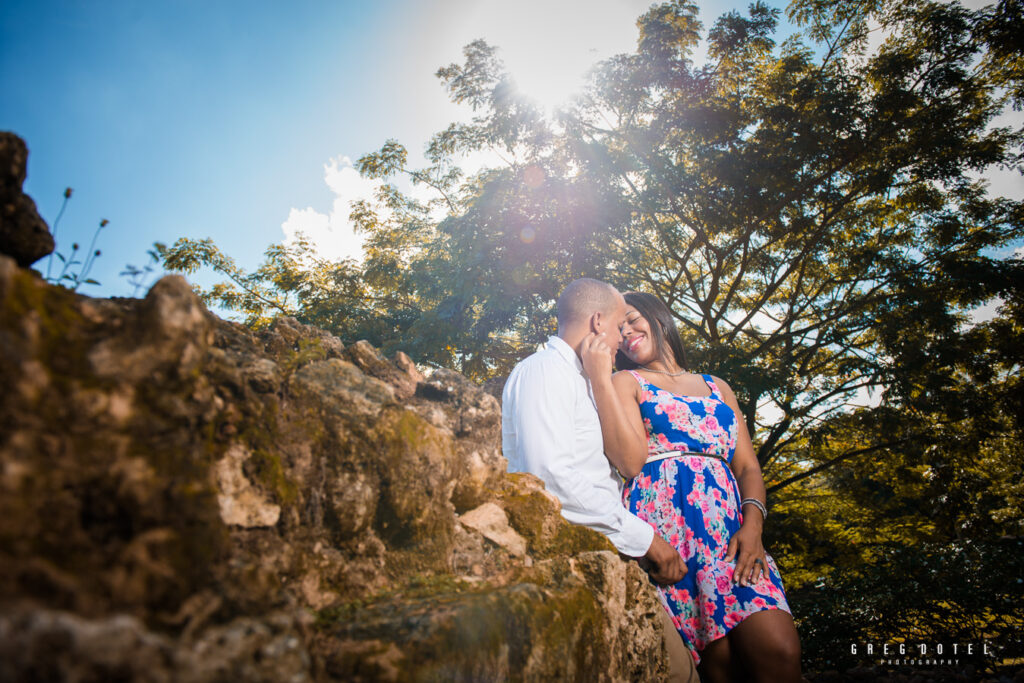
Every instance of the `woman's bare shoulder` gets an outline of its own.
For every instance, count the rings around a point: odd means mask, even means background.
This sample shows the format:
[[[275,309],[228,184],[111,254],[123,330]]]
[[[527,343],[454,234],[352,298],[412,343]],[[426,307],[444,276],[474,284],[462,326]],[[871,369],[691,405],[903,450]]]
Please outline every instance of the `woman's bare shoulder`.
[[[711,379],[719,388],[723,393],[727,392],[732,393],[732,390],[728,383],[723,379],[715,375],[709,375]]]
[[[639,389],[640,383],[631,371],[625,370],[615,372],[612,377],[613,385],[620,390],[624,389],[635,390]]]
[[[718,388],[719,391],[727,403],[731,405],[737,406],[738,402],[732,389],[726,381],[715,375],[710,375],[713,382]]]

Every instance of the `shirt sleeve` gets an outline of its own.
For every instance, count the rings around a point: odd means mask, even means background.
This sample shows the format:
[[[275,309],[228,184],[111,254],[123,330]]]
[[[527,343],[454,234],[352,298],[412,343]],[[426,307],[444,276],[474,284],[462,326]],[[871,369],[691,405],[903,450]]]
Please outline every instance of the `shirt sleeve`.
[[[514,402],[508,413],[516,436],[515,457],[521,468],[540,477],[562,503],[562,514],[570,522],[588,527],[606,535],[620,552],[637,558],[645,555],[653,539],[654,529],[624,508],[618,495],[611,487],[599,487],[575,468],[574,379],[560,364],[536,363],[520,367],[511,379],[505,399]]]

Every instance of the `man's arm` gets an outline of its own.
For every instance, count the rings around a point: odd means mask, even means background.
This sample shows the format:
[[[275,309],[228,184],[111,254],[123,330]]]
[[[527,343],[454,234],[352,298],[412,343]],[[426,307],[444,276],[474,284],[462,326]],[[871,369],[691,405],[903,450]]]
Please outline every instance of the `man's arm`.
[[[606,535],[621,553],[635,557],[645,556],[652,547],[654,531],[648,524],[628,512],[613,491],[595,487],[572,468],[575,439],[573,377],[559,366],[533,363],[521,367],[514,373],[504,399],[513,402],[510,414],[516,436],[517,458],[524,468],[544,480],[547,487],[562,503],[564,517],[571,522],[592,528]]]

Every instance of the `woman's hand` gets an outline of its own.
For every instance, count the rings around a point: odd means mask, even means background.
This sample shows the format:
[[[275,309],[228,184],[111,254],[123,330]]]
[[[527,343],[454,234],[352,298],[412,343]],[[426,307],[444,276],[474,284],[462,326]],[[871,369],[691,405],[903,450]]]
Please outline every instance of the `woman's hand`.
[[[646,434],[636,399],[626,390],[621,396],[612,373],[615,349],[607,343],[606,333],[591,333],[580,342],[579,355],[588,378],[601,426],[604,451],[610,462],[624,478],[632,478],[642,470],[647,454]],[[634,389],[638,386],[632,378],[628,377],[618,382],[620,389],[632,383]]]
[[[606,342],[606,332],[596,333],[591,332],[583,339],[580,349],[581,360],[587,377],[593,382],[611,378],[613,367],[615,352]]]
[[[731,539],[728,546],[725,561],[730,562],[736,559],[736,565],[734,569],[733,582],[745,586],[755,585],[767,572],[767,559],[762,542],[760,526],[753,523],[744,523]],[[752,511],[754,515],[759,513]]]
[[[715,383],[719,388],[725,401],[733,410],[736,416],[738,430],[735,450],[730,466],[737,482],[741,499],[752,498],[766,502],[766,491],[758,460],[755,454],[743,415],[736,398],[728,384],[714,376]],[[736,560],[733,581],[745,586],[757,583],[767,572],[766,556],[761,537],[764,520],[760,511],[751,509],[750,514],[745,515],[741,528],[731,539],[727,549],[726,561]]]

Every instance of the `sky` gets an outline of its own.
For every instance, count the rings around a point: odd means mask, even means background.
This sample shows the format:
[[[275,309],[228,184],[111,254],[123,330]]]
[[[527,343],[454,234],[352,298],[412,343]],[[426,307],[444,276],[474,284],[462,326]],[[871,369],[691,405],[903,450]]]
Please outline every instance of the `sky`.
[[[394,137],[409,149],[412,162],[421,157],[429,136],[467,113],[450,102],[434,73],[439,67],[462,60],[462,47],[479,37],[497,46],[522,89],[544,101],[564,96],[581,82],[582,71],[599,59],[635,48],[637,18],[649,5],[649,0],[518,0],[421,0],[250,2],[175,0],[171,2],[7,0],[0,7],[0,128],[24,137],[30,150],[26,190],[51,226],[60,209],[66,186],[74,191],[57,229],[58,250],[66,253],[72,240],[87,245],[101,219],[110,221],[97,240],[102,253],[90,275],[102,283],[80,290],[94,296],[130,296],[134,287],[118,273],[129,263],[142,266],[153,241],[171,242],[180,237],[209,238],[245,268],[257,266],[266,248],[304,229],[321,242],[326,256],[352,255],[342,242],[349,201],[370,188],[350,163]]]
[[[102,253],[90,275],[102,284],[80,290],[94,296],[127,296],[136,290],[120,273],[127,264],[144,265],[153,241],[171,243],[179,237],[210,238],[245,269],[257,267],[266,248],[304,230],[328,257],[359,255],[348,229],[349,202],[373,189],[350,165],[392,137],[407,146],[414,166],[431,135],[469,112],[449,102],[434,71],[461,58],[462,47],[480,37],[495,45],[523,91],[550,106],[580,85],[584,70],[596,61],[635,48],[637,19],[651,0],[376,0],[298,0],[294,2],[181,0],[159,3],[142,0],[5,0],[0,7],[0,128],[23,136],[30,150],[26,189],[51,227],[60,211],[66,186],[74,192],[57,228],[58,251],[68,253],[72,241],[87,245],[101,219],[110,221],[96,241]],[[994,191],[1014,196],[1024,195],[1019,174],[994,175]],[[701,17],[706,22],[747,2],[702,2]],[[222,279],[207,273],[189,277],[204,286]],[[46,272],[46,259],[35,266]]]

